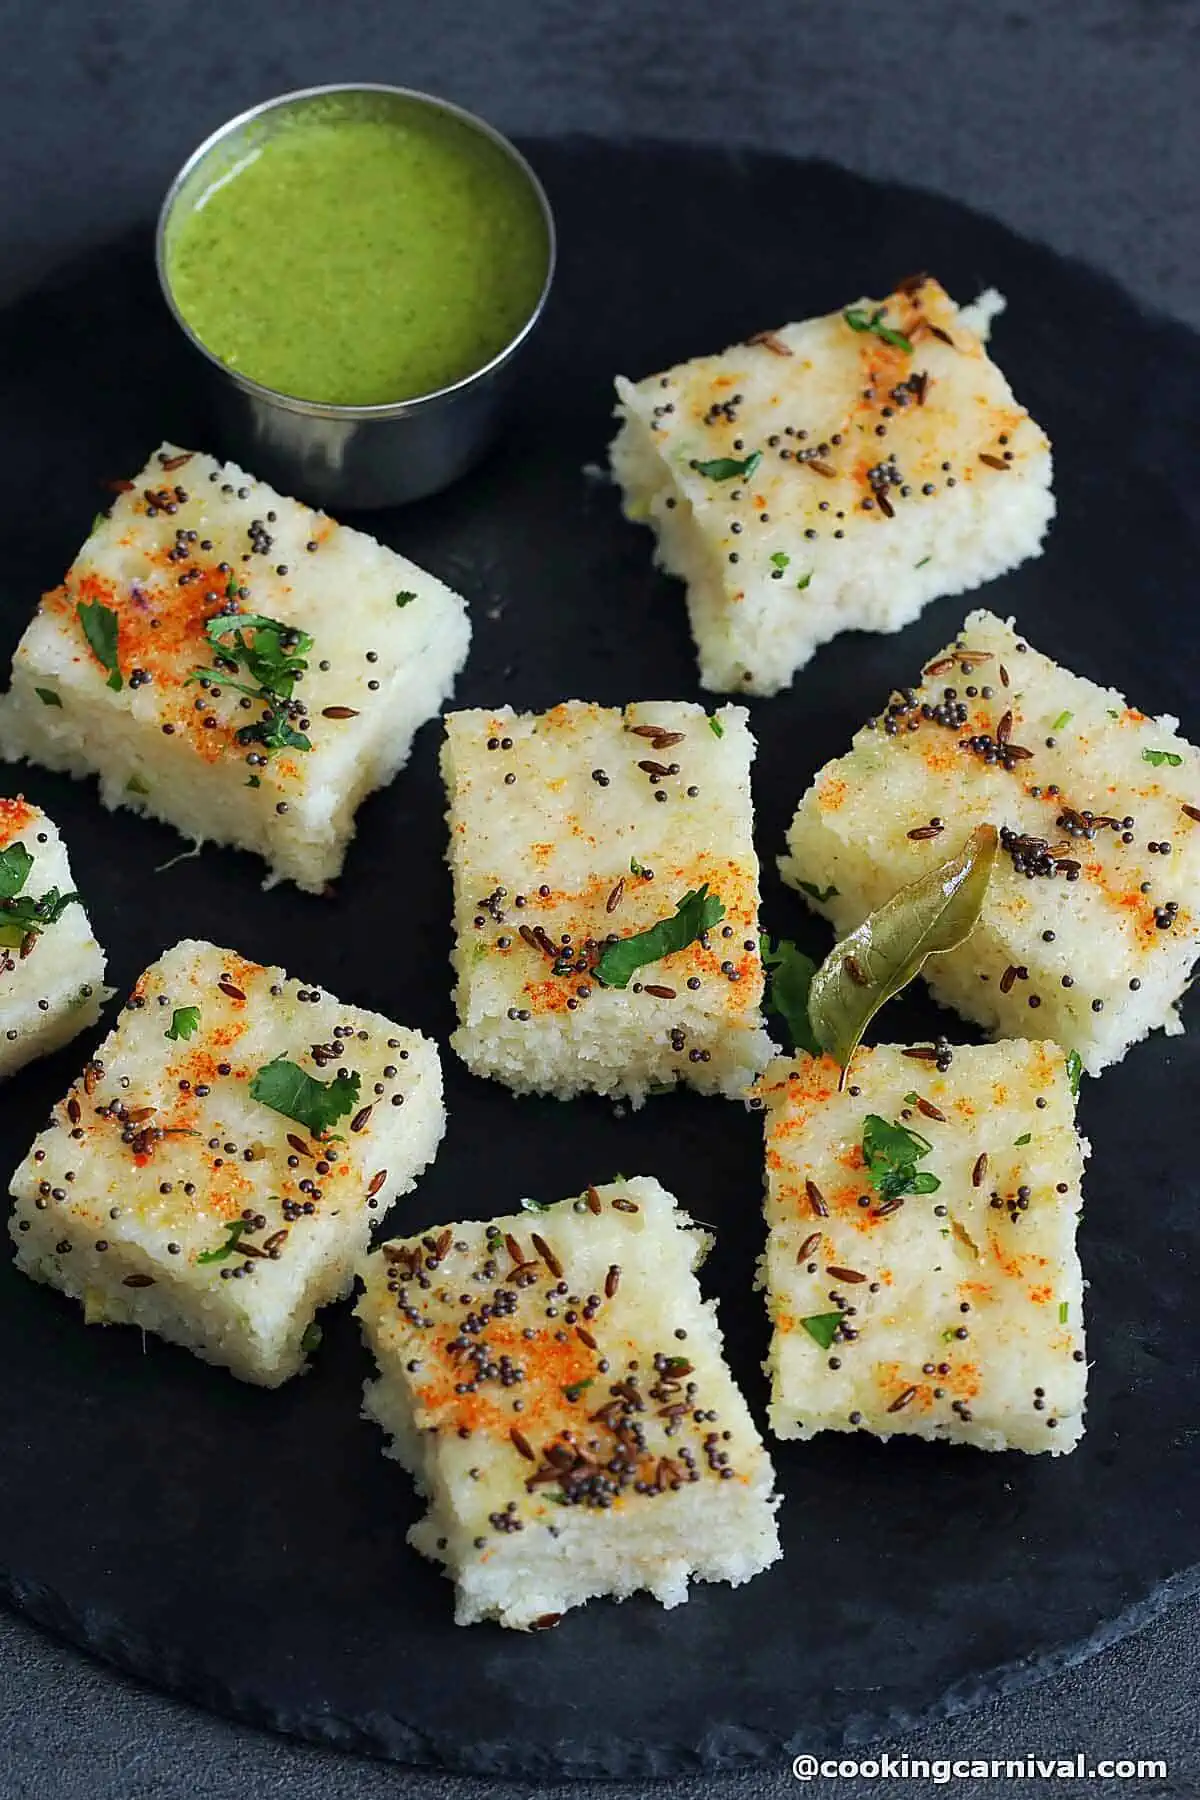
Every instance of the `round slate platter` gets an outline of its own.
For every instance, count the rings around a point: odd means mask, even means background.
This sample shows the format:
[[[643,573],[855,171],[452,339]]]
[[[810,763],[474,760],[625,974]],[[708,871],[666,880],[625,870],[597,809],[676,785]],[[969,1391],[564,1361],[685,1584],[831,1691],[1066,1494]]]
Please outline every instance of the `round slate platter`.
[[[1155,1037],[1081,1095],[1082,1123],[1094,1145],[1081,1238],[1093,1359],[1088,1434],[1076,1454],[1057,1460],[846,1437],[777,1448],[785,1560],[742,1590],[699,1587],[683,1611],[595,1602],[541,1636],[453,1627],[448,1584],[403,1543],[417,1508],[409,1483],[357,1412],[367,1361],[346,1308],[331,1314],[314,1372],[273,1394],[256,1390],[134,1330],[85,1330],[77,1309],[0,1265],[0,1559],[9,1596],[34,1617],[135,1673],[253,1722],[376,1754],[482,1772],[632,1776],[714,1766],[862,1740],[1025,1679],[1116,1634],[1192,1584],[1199,1540],[1192,1499],[1200,1473],[1195,1122],[1197,1039]],[[1200,542],[1193,436],[1200,395],[1200,346],[1104,281],[952,203],[810,163],[682,148],[544,142],[530,147],[561,218],[562,273],[525,373],[520,417],[485,467],[444,497],[367,524],[468,596],[476,632],[458,703],[539,708],[571,695],[611,702],[699,694],[680,592],[650,569],[648,534],[621,521],[613,491],[583,467],[603,462],[613,373],[642,374],[930,267],[962,299],[994,282],[1010,296],[994,347],[1018,394],[1054,438],[1060,511],[1045,556],[985,592],[1056,659],[1196,728],[1200,623],[1191,602]],[[159,870],[182,846],[170,829],[100,808],[93,788],[32,770],[7,773],[59,821],[117,986],[184,933],[231,945],[439,1037],[450,1033],[449,912],[435,724],[394,786],[367,803],[335,900],[262,889],[256,861],[218,848]],[[101,480],[134,471],[163,435],[204,445],[187,356],[156,295],[147,235],[83,261],[0,318],[3,643],[7,658],[40,589],[57,581],[104,499]],[[733,1104],[671,1095],[623,1117],[606,1101],[525,1101],[472,1077],[445,1051],[450,1130],[436,1165],[390,1220],[396,1230],[508,1209],[524,1194],[552,1200],[620,1170],[655,1174],[719,1233],[703,1282],[720,1296],[731,1361],[761,1418],[766,1321],[750,1279],[761,1241],[759,1121]],[[946,599],[898,637],[845,636],[822,651],[788,695],[751,703],[766,925],[818,953],[829,941],[773,872],[793,805],[814,772],[962,621],[966,602]],[[11,1165],[89,1048],[82,1041],[0,1091],[0,1133]],[[888,1010],[887,1036],[970,1035],[916,993]]]

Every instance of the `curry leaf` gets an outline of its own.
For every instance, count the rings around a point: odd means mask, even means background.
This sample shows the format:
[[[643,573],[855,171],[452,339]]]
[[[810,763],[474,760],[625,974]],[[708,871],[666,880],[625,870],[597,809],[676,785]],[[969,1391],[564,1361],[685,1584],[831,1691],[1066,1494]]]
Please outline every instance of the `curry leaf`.
[[[849,1062],[868,1024],[880,1007],[915,978],[930,955],[948,952],[962,943],[976,924],[985,901],[997,853],[998,833],[991,824],[976,828],[957,855],[908,884],[838,944],[814,976],[808,1010],[817,1042],[841,1065],[843,1086]]]

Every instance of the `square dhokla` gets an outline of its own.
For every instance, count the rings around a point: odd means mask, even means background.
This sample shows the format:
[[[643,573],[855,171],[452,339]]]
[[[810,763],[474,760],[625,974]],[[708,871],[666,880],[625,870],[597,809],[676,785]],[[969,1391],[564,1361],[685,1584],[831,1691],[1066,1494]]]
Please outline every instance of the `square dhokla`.
[[[517,1629],[538,1626],[592,1597],[648,1591],[669,1608],[686,1600],[688,1578],[742,1583],[779,1557],[770,1461],[724,1359],[714,1302],[703,1300],[694,1272],[711,1243],[652,1178],[634,1178],[587,1190],[586,1196],[489,1222],[463,1222],[385,1246],[369,1258],[358,1312],[380,1376],[366,1387],[366,1411],[390,1436],[389,1452],[410,1470],[429,1507],[409,1541],[455,1580],[459,1624],[490,1618]]]
[[[984,348],[991,319],[1004,303],[993,291],[960,310],[934,280],[908,282],[881,303],[869,301],[777,330],[634,383],[618,379],[620,430],[610,453],[628,517],[652,526],[659,565],[684,581],[703,685],[716,690],[770,694],[787,685],[823,642],[846,630],[896,631],[934,598],[971,589],[1038,553],[1054,509],[1049,444]]]
[[[0,799],[0,1078],[7,1076],[34,1058],[52,1052],[98,1020],[107,992],[104,986],[105,956],[92,931],[88,916],[79,897],[63,904],[75,891],[67,851],[55,825],[39,808],[18,797]]]
[[[15,654],[11,692],[0,708],[0,754],[80,775],[96,774],[105,805],[149,812],[194,839],[234,845],[262,855],[277,875],[316,892],[339,873],[362,798],[391,779],[407,759],[416,728],[439,711],[466,656],[470,624],[461,598],[396,552],[259,482],[236,467],[167,444],[98,520],[61,586],[45,595]],[[240,651],[236,630],[214,640],[222,614],[247,615]],[[303,666],[290,678],[280,673],[281,652]],[[255,618],[285,627],[291,638],[257,628]]]
[[[767,1365],[772,1380],[771,1423],[778,1436],[807,1438],[822,1430],[902,1434],[1032,1452],[1070,1450],[1082,1434],[1086,1384],[1081,1273],[1075,1243],[1085,1143],[1075,1133],[1072,1084],[1062,1048],[1050,1043],[1012,1041],[942,1053],[888,1046],[857,1051],[845,1090],[832,1060],[807,1058],[773,1063],[764,1076],[768,1242],[762,1271],[774,1333]],[[869,1117],[916,1135],[920,1192],[898,1175],[871,1177],[864,1154]]]
[[[211,944],[185,940],[143,973],[112,1032],[52,1116],[13,1178],[12,1234],[19,1269],[82,1302],[88,1323],[135,1323],[265,1386],[277,1385],[304,1367],[315,1311],[348,1292],[375,1215],[408,1190],[435,1153],[445,1125],[437,1047],[421,1035]],[[254,1093],[260,1071],[281,1058],[293,1067],[270,1091],[291,1110],[283,1113]],[[342,1098],[334,1124],[318,1132],[302,1121],[315,1099],[328,1106],[330,1088]]]
[[[1181,1031],[1176,1009],[1200,946],[1200,919],[1192,899],[1200,885],[1200,753],[1178,735],[1176,719],[1147,717],[1116,692],[1070,673],[1040,654],[1007,623],[980,611],[969,616],[957,641],[927,664],[918,685],[901,691],[856,735],[851,752],[824,767],[799,805],[780,872],[844,935],[900,887],[957,850],[972,828],[988,820],[1001,830],[1001,851],[979,923],[959,949],[930,959],[924,974],[937,999],[1000,1036],[1050,1037],[1078,1051],[1089,1071],[1096,1074],[1154,1028]]]
[[[523,1092],[547,1092],[566,1097],[586,1090],[641,1100],[649,1090],[681,1080],[706,1092],[741,1096],[773,1051],[760,1019],[763,978],[758,948],[758,864],[753,845],[750,767],[755,748],[743,708],[724,707],[711,719],[699,705],[647,701],[617,709],[571,700],[543,714],[466,711],[448,715],[442,764],[449,797],[450,861],[454,882],[458,1029],[450,1041],[471,1069]],[[605,987],[590,972],[606,938],[630,936],[675,913],[678,902],[705,885],[724,904],[725,916],[707,936],[639,970],[627,988]]]

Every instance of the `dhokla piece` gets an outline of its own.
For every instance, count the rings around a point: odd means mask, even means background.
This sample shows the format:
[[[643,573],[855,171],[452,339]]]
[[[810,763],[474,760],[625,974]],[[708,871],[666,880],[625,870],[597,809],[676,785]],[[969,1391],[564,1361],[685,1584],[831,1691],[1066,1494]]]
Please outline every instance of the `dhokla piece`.
[[[442,765],[449,797],[449,858],[454,882],[458,1027],[450,1042],[474,1073],[500,1079],[515,1090],[569,1096],[588,1090],[641,1102],[647,1093],[682,1081],[705,1092],[741,1096],[774,1051],[759,1017],[764,982],[758,944],[758,864],[753,845],[750,766],[755,746],[742,708],[724,707],[712,719],[695,703],[647,702],[616,709],[570,700],[541,715],[517,715],[508,708],[448,715]],[[637,967],[625,986],[606,985],[595,969],[606,946],[679,918],[681,946]],[[724,910],[711,929],[689,937],[686,922],[705,887]]]
[[[96,1022],[107,994],[104,984],[105,955],[95,938],[80,896],[76,893],[65,846],[54,823],[39,808],[18,797],[0,798],[0,1078],[7,1077],[35,1057],[50,1053]]]
[[[87,1323],[131,1323],[153,1331],[248,1381],[274,1387],[301,1370],[320,1333],[312,1325],[317,1309],[347,1294],[376,1214],[409,1189],[434,1155],[445,1125],[437,1047],[420,1035],[212,944],[184,940],[141,975],[114,1029],[59,1106],[13,1178],[15,1205],[10,1227],[19,1269],[82,1302]]]
[[[764,332],[717,355],[700,357],[638,382],[617,381],[621,427],[610,454],[627,516],[652,526],[658,564],[687,583],[687,605],[705,688],[770,695],[787,685],[823,642],[846,630],[896,631],[934,598],[971,589],[1037,554],[1054,511],[1049,444],[984,349],[991,319],[1005,304],[992,290],[961,310],[934,280],[918,276],[878,303],[866,300],[826,316]]]
[[[0,754],[81,776],[96,774],[104,803],[150,813],[192,838],[238,846],[263,856],[276,876],[318,892],[339,873],[360,802],[404,765],[417,727],[437,713],[465,659],[471,628],[460,596],[392,550],[259,482],[236,467],[166,443],[97,521],[62,586],[45,595],[13,658],[12,690],[0,705]]]
[[[779,1558],[772,1469],[752,1419],[723,1359],[715,1302],[703,1300],[694,1272],[711,1243],[653,1178],[620,1178],[583,1196],[489,1222],[460,1223],[386,1245],[368,1259],[359,1316],[380,1373],[365,1389],[366,1411],[390,1437],[388,1452],[411,1472],[429,1507],[408,1540],[456,1582],[458,1624],[490,1619],[518,1629],[543,1626],[592,1597],[648,1591],[669,1608],[686,1600],[688,1577],[741,1584]]]
[[[1179,736],[1175,718],[1152,718],[1128,705],[1119,693],[1072,674],[1033,649],[1009,623],[981,611],[969,616],[958,639],[928,663],[918,684],[894,693],[884,710],[856,735],[851,752],[825,766],[799,804],[780,871],[843,936],[903,885],[946,857],[976,825],[989,821],[1000,829],[1001,850],[979,923],[958,950],[931,958],[923,972],[935,997],[999,1036],[1050,1037],[1078,1051],[1090,1073],[1098,1073],[1154,1028],[1182,1030],[1175,1010],[1200,946],[1200,923],[1192,898],[1200,886],[1200,753]]]
[[[839,1068],[828,1057],[777,1061],[764,1074],[768,1243],[761,1270],[774,1331],[767,1366],[772,1382],[771,1425],[778,1436],[807,1438],[822,1430],[901,1434],[1031,1452],[1070,1450],[1082,1434],[1086,1383],[1081,1274],[1075,1243],[1085,1142],[1075,1133],[1073,1079],[1060,1045],[1021,1040],[970,1048],[880,1046],[855,1053],[848,1087],[839,1090]]]

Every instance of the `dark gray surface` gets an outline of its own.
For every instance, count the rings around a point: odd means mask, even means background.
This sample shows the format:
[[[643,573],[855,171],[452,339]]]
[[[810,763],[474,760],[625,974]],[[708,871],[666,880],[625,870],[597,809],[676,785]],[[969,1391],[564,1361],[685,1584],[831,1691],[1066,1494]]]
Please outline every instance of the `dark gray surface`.
[[[1120,274],[1142,296],[1200,323],[1195,53],[1200,35],[1200,9],[1184,0],[1115,0],[990,10],[919,2],[890,10],[858,4],[832,9],[762,0],[752,9],[686,9],[665,0],[622,0],[621,5],[529,4],[251,7],[212,0],[203,8],[128,0],[117,16],[68,0],[56,9],[5,6],[0,106],[0,294],[19,290],[68,252],[148,213],[175,164],[198,136],[236,107],[290,84],[366,76],[437,87],[516,131],[579,129],[751,142],[834,156],[852,166],[938,187]],[[135,1690],[3,1618],[0,1645],[9,1679],[0,1686],[0,1794],[112,1800],[175,1796],[406,1794],[419,1785],[447,1800],[480,1792],[479,1784],[407,1776],[258,1737]],[[1173,1774],[1137,1791],[1190,1796],[1200,1791],[1195,1722],[1200,1608],[1193,1603],[1081,1669],[909,1741],[914,1755],[1131,1754],[1167,1756]],[[793,1787],[785,1772],[709,1781],[710,1794],[775,1794]],[[865,1783],[809,1784],[808,1793],[858,1793]]]

